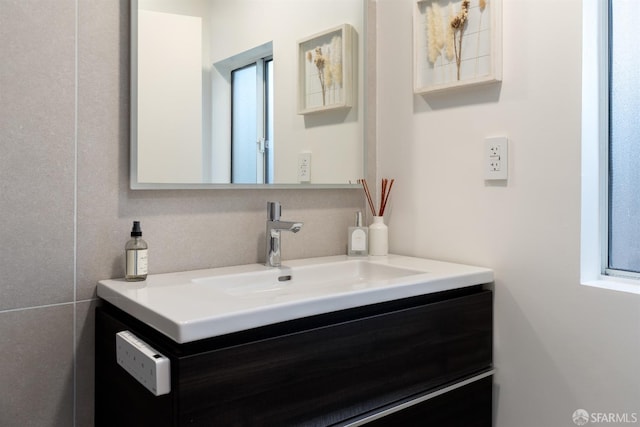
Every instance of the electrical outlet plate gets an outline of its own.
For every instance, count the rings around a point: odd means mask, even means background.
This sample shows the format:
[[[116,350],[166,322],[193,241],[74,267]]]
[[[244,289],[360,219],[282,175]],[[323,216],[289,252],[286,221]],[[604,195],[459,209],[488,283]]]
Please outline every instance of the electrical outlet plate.
[[[484,162],[485,180],[508,180],[508,168],[509,164],[508,159],[508,139],[505,137],[494,137],[485,139]]]
[[[155,350],[146,343],[128,331],[124,331],[116,333],[116,355],[117,363],[139,382],[156,396],[170,393],[170,360],[166,357]]]
[[[310,182],[311,172],[311,152],[300,152],[298,158],[298,182]]]

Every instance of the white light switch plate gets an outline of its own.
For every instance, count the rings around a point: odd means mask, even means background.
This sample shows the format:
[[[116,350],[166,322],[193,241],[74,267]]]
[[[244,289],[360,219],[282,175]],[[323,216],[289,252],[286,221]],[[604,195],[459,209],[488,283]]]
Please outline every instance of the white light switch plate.
[[[484,160],[485,180],[508,180],[508,168],[509,164],[508,157],[508,139],[505,137],[494,137],[490,138],[486,138],[485,141]]]

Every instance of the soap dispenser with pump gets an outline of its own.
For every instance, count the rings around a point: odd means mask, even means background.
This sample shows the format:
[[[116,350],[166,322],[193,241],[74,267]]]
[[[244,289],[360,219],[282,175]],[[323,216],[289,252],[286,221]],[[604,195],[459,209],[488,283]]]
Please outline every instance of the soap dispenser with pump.
[[[350,256],[368,256],[368,228],[363,226],[362,212],[358,211],[355,217],[355,226],[348,227],[348,250],[347,254]]]
[[[141,281],[146,280],[148,272],[148,245],[142,238],[142,232],[139,221],[134,221],[131,233],[131,239],[125,244],[125,279],[128,281]]]

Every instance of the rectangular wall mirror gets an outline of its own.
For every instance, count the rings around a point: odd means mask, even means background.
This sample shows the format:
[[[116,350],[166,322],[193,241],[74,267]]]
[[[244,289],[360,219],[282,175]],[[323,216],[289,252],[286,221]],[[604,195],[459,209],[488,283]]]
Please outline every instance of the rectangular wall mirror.
[[[133,0],[131,14],[131,189],[242,188],[355,188],[358,179],[365,176],[365,128],[366,0]],[[334,78],[346,57],[350,60],[350,104],[343,108],[317,108],[312,113],[301,113],[298,108],[300,90],[324,103],[322,93],[333,94],[345,78]],[[349,31],[348,44],[339,37],[312,37],[346,24]],[[301,52],[300,40],[317,40],[309,53]],[[301,69],[309,70],[302,80],[298,74]],[[310,61],[306,67],[300,67],[301,61]],[[307,82],[301,89],[299,81]]]

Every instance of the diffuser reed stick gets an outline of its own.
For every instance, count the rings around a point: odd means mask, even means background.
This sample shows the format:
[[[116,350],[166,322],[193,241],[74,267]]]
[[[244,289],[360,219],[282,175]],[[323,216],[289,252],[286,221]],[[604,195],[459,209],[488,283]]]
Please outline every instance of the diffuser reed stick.
[[[366,179],[359,179],[358,181],[363,187],[371,212],[373,216],[383,216],[385,211],[391,190],[395,180],[391,179],[383,178],[381,182],[381,195],[379,209],[376,213],[375,205],[372,198]]]
[[[392,187],[395,181],[394,179],[389,180],[385,178],[383,181],[384,186],[383,186],[381,198],[381,206],[379,214],[379,216],[383,216],[386,208],[389,196],[391,192]]]
[[[375,216],[375,209],[374,204],[372,200],[371,194],[368,187],[366,179],[359,179],[358,181],[363,187],[369,206],[373,216]]]

